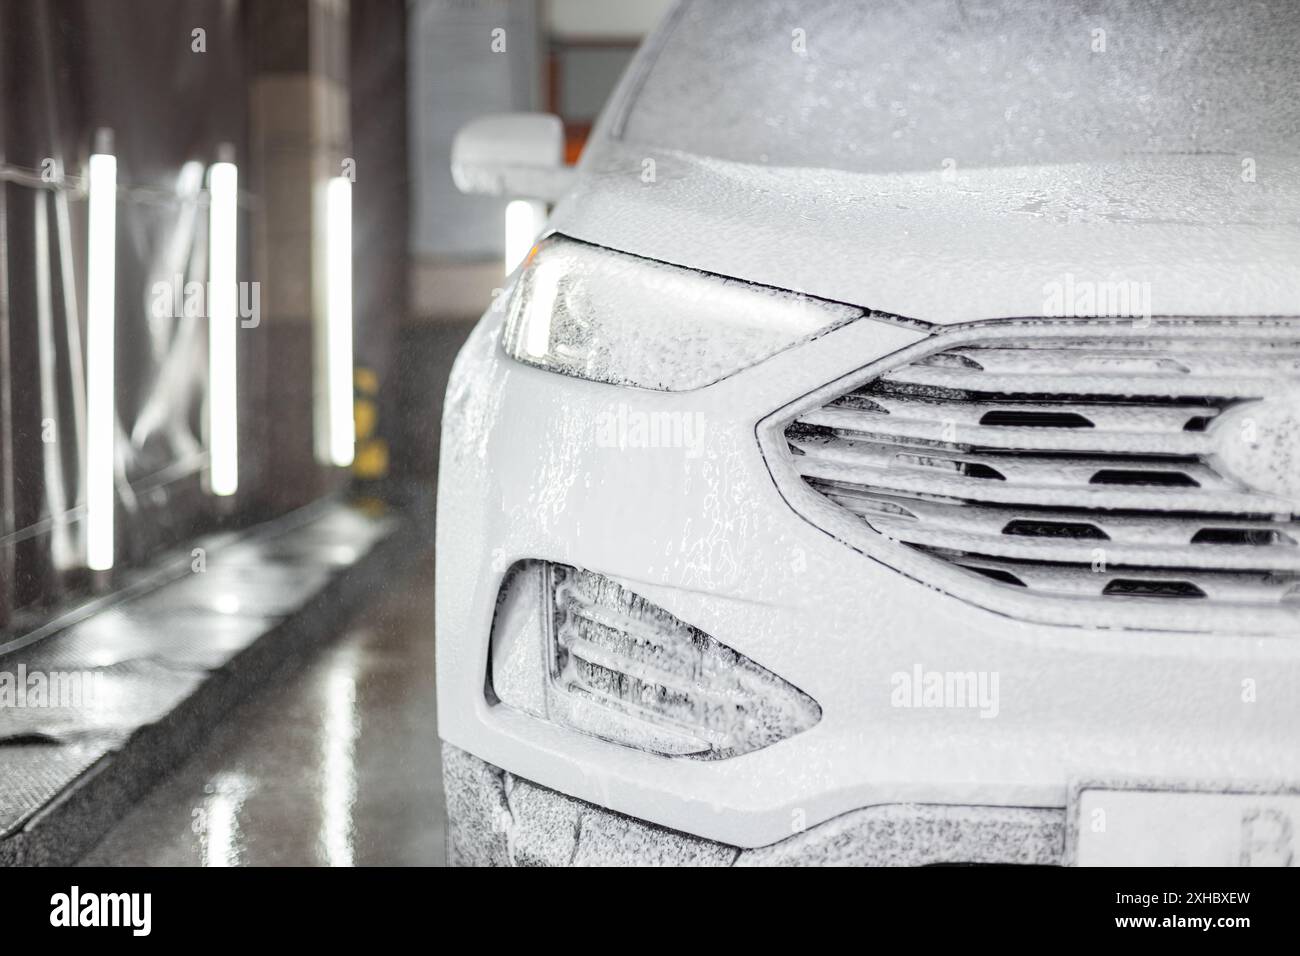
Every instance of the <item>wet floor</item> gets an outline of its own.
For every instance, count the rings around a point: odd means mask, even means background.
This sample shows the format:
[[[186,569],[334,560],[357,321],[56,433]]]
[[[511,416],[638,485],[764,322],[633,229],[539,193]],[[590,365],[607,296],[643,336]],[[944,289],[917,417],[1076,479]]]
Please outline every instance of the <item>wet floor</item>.
[[[435,715],[433,619],[433,564],[431,555],[416,559],[409,573],[386,588],[312,658],[286,669],[216,726],[203,746],[114,827],[82,863],[94,865],[232,866],[237,865],[442,865],[445,859],[445,816]]]

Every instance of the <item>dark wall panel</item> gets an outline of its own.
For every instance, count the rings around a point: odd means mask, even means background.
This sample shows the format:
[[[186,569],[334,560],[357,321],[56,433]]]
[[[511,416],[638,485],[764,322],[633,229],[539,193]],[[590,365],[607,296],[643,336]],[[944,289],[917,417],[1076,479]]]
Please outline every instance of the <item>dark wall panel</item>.
[[[217,509],[201,487],[206,448],[200,414],[206,389],[206,316],[157,313],[155,283],[206,282],[207,214],[203,175],[223,142],[233,144],[241,169],[246,168],[248,81],[242,5],[231,0],[5,0],[0,18],[0,86],[3,157],[4,300],[8,309],[8,362],[0,372],[10,399],[7,417],[0,413],[14,494],[0,543],[0,629],[14,610],[52,600],[85,582],[81,538],[85,431],[86,200],[80,180],[98,127],[111,128],[118,165],[115,368],[119,459],[118,562],[136,562],[214,522]],[[248,210],[242,220],[240,279],[248,279]],[[50,169],[67,173],[66,181],[44,182],[40,174]]]

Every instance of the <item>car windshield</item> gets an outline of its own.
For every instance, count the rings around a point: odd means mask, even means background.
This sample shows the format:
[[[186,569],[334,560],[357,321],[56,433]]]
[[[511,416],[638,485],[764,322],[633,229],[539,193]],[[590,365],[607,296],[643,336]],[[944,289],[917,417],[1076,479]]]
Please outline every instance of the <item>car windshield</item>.
[[[1293,0],[1099,0],[1069,4],[1053,0],[686,0],[620,126],[624,142],[742,162],[874,172],[1087,161],[1143,153],[1296,156],[1300,143],[1300,15]]]

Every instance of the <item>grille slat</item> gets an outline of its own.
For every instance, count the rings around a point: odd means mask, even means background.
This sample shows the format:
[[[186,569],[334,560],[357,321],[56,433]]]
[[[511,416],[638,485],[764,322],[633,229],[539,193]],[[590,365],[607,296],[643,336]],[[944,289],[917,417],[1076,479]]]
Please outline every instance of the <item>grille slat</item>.
[[[956,348],[946,354],[964,357],[970,362],[954,363],[951,367],[967,370],[978,369],[993,375],[1009,374],[1017,377],[1042,374],[1073,376],[1097,374],[1112,376],[1151,375],[1202,378],[1241,378],[1257,381],[1276,375],[1291,376],[1300,374],[1300,352],[1275,348],[1259,351],[1184,350],[1180,347],[1160,350],[1127,348],[1065,347],[1041,340],[1021,343],[1011,348],[985,347]]]
[[[1300,555],[1295,548],[1264,546],[1247,549],[1227,545],[1175,546],[1150,546],[1085,539],[992,535],[929,529],[923,525],[907,527],[896,520],[872,517],[871,524],[880,532],[908,543],[936,549],[951,549],[980,554],[994,553],[1004,557],[1035,561],[1090,565],[1095,560],[1103,560],[1108,567],[1137,567],[1300,572]]]
[[[1300,546],[1282,543],[1243,545],[1192,542],[1205,522],[1185,521],[1158,522],[1112,518],[1094,519],[1086,514],[1053,512],[1009,518],[999,509],[965,508],[909,501],[902,504],[915,518],[893,515],[872,506],[872,502],[822,486],[818,489],[838,504],[868,520],[878,532],[909,543],[934,548],[1039,561],[1072,562],[1090,565],[1100,559],[1110,566],[1140,566],[1300,572]],[[1099,536],[1050,534],[1051,528],[1094,528]],[[1042,530],[1041,535],[1005,530],[1018,521]],[[1293,523],[1283,526],[1300,533]]]
[[[1210,599],[1228,602],[1274,605],[1285,602],[1296,585],[1280,577],[1263,574],[1221,574],[1202,572],[1193,575],[1184,571],[1157,569],[1112,569],[1105,572],[1081,574],[1069,567],[993,560],[976,556],[952,555],[953,562],[964,567],[981,567],[1000,570],[1019,578],[1029,590],[1049,591],[1072,596],[1100,597],[1117,582],[1146,582],[1169,585],[1172,597],[1182,597],[1175,585],[1194,584]],[[1159,598],[1158,589],[1152,588],[1143,596]]]
[[[1059,485],[1106,484],[1181,486],[1235,491],[1241,486],[1198,461],[1168,458],[1157,460],[1146,458],[1074,455],[1070,456],[1037,456],[1026,453],[1005,454],[980,450],[969,451],[931,446],[922,448],[912,445],[870,439],[874,436],[855,434],[840,434],[831,436],[794,437],[790,443],[808,457],[859,463],[865,467],[898,470],[940,471],[962,474],[961,465],[980,465],[984,474],[995,472],[1009,483],[1047,488]],[[1182,476],[1172,481],[1170,476]]]
[[[1149,624],[1151,609],[1174,604],[1257,612],[1251,621],[1295,621],[1300,612],[1300,502],[1252,486],[1252,477],[1223,470],[1223,449],[1249,415],[1236,410],[1256,402],[1300,401],[1300,329],[1282,320],[1163,321],[1150,328],[1037,324],[1029,331],[1008,322],[972,343],[973,332],[915,350],[907,361],[802,412],[785,428],[791,466],[802,481],[868,531],[960,571],[977,591],[1021,595],[1017,600],[1060,599],[1074,622],[1088,602],[1096,602],[1098,621],[1113,627],[1131,607],[1139,623]],[[1164,620],[1193,621],[1194,617],[1171,611]],[[1216,421],[1231,409],[1237,424]]]
[[[1290,504],[1282,499],[1245,492],[1222,491],[1180,487],[1088,484],[1034,485],[912,469],[890,468],[881,462],[873,465],[871,457],[844,444],[827,443],[815,448],[805,441],[792,440],[791,445],[805,453],[794,458],[795,469],[802,477],[845,481],[922,497],[997,504],[1057,507],[1071,505],[1104,510],[1201,511],[1209,513],[1275,516],[1289,512]]]
[[[1275,537],[1293,547],[1300,545],[1300,523],[1238,517],[1191,516],[1183,517],[1176,514],[1145,515],[1141,513],[1119,513],[1087,509],[1065,510],[1057,509],[988,507],[956,502],[896,497],[870,492],[850,484],[813,480],[809,482],[816,490],[863,515],[878,514],[899,517],[901,512],[936,526],[981,534],[990,534],[1017,521],[1068,524],[1086,523],[1102,532],[1107,540],[1120,543],[1182,546],[1194,543],[1199,536],[1213,540],[1213,532],[1233,532],[1240,537]]]
[[[940,418],[912,418],[837,407],[819,408],[802,416],[803,423],[902,440],[939,441],[948,444],[1014,450],[1024,446],[1024,425],[980,425],[986,412],[974,421],[958,418],[960,402],[948,402],[929,411]],[[1210,443],[1203,432],[1185,432],[1180,423],[1177,431],[1172,428],[1144,432],[1097,428],[1054,428],[1034,427],[1037,451],[1094,451],[1107,454],[1201,455],[1209,453]],[[1063,414],[1087,415],[1079,407],[1059,406]],[[989,412],[1006,407],[987,405]]]
[[[1073,396],[1164,397],[1178,398],[1196,395],[1242,399],[1256,397],[1269,389],[1268,380],[1258,377],[1248,376],[1173,374],[1123,374],[1110,376],[1091,371],[1077,373],[1001,374],[980,370],[913,365],[889,375],[888,382],[956,391],[981,391],[999,393],[1047,394],[1068,390]]]
[[[1179,405],[1157,406],[1115,403],[1082,403],[1072,404],[1065,402],[1037,403],[956,401],[936,402],[888,396],[876,398],[893,417],[943,422],[950,420],[973,425],[990,425],[989,416],[1004,412],[1033,414],[1049,410],[1086,420],[1096,432],[1140,433],[1146,435],[1167,432],[1182,432],[1188,422],[1207,413],[1207,407],[1199,405]]]

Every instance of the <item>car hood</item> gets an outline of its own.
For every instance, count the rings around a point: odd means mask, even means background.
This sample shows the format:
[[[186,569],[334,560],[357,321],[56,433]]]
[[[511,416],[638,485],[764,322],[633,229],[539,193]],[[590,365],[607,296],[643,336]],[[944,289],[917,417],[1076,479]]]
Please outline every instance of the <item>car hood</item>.
[[[1003,317],[1105,314],[1106,295],[1121,283],[1137,283],[1124,313],[1199,316],[1266,315],[1300,316],[1300,161],[1223,155],[1147,155],[1100,163],[965,169],[951,162],[945,170],[882,174],[760,166],[608,143],[585,161],[575,189],[556,209],[551,225],[556,232],[628,253],[939,324]]]

